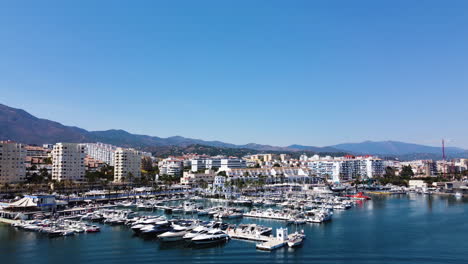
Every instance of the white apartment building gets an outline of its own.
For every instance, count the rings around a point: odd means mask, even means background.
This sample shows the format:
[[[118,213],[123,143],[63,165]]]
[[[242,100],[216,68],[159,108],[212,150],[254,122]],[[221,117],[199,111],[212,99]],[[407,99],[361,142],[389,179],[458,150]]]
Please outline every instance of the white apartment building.
[[[25,166],[26,152],[23,144],[16,143],[7,141],[0,141],[0,184],[6,184],[22,182],[25,180],[25,175],[26,171]]]
[[[217,192],[225,192],[225,189],[226,177],[222,176],[215,176],[214,179],[212,186],[212,190],[214,193]]]
[[[196,171],[210,169],[219,169],[221,166],[221,158],[212,158],[208,159],[192,159],[191,162],[191,170],[195,172]]]
[[[334,182],[339,182],[340,171],[341,167],[341,161],[333,160],[315,160],[313,161],[308,161],[307,163],[307,167],[311,170],[314,175],[331,180]]]
[[[205,182],[209,184],[212,184],[216,175],[214,171],[210,170],[207,170],[203,173],[193,172],[189,172],[187,171],[183,172],[183,177],[181,177],[180,182],[181,184],[190,185],[196,185],[202,182]]]
[[[221,171],[226,171],[232,169],[240,169],[245,168],[247,167],[246,162],[245,160],[237,158],[229,158],[227,159],[221,159],[221,165],[219,169]]]
[[[105,162],[111,166],[115,166],[115,152],[117,149],[117,147],[113,145],[101,143],[97,142],[99,143],[87,143],[85,144],[86,148],[85,153],[94,159]]]
[[[54,145],[52,152],[52,179],[58,181],[66,180],[75,181],[84,181],[85,177],[85,167],[84,160],[86,155],[85,152],[85,147],[83,144],[69,143],[58,143]]]
[[[184,166],[184,160],[176,158],[170,157],[159,162],[158,165],[160,172],[161,175],[165,175],[164,174],[173,176],[177,176],[182,174]]]
[[[385,168],[383,160],[370,156],[360,156],[356,157],[352,156],[338,157],[333,158],[329,156],[325,157],[314,156],[308,160],[307,165],[312,171],[314,175],[325,177],[329,180],[335,182],[344,181],[348,181],[359,178],[362,179],[368,179],[384,175]]]
[[[206,159],[192,159],[191,162],[191,169],[192,171],[196,171],[210,169],[218,169],[221,171],[225,171],[229,169],[245,168],[247,167],[247,163],[245,160],[237,158],[212,157],[214,158]]]
[[[264,177],[267,182],[280,182],[282,177],[286,181],[314,181],[311,169],[306,168],[294,167],[273,167],[271,168],[246,168],[230,169],[226,171],[227,177],[230,179],[250,179],[255,180]]]
[[[141,164],[142,156],[140,152],[133,149],[117,148],[115,152],[115,156],[114,161],[115,159],[114,176],[114,182],[123,182],[132,180],[131,178],[141,178]]]

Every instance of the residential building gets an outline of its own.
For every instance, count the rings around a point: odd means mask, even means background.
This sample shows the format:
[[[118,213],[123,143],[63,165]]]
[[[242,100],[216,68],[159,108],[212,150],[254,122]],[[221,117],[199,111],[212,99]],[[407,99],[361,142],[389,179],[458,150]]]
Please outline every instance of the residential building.
[[[85,147],[83,144],[69,143],[58,143],[54,145],[52,152],[52,179],[58,181],[68,180],[73,181],[84,181],[85,177],[85,167],[84,160],[86,156],[85,151]]]
[[[222,176],[215,176],[214,179],[212,186],[213,193],[214,192],[225,192],[225,189],[226,177]]]
[[[424,189],[428,187],[426,183],[422,180],[409,180],[408,184],[409,188],[414,190],[419,189]]]
[[[161,175],[165,175],[164,174],[173,176],[177,176],[182,175],[182,174],[184,167],[184,160],[179,158],[174,157],[170,157],[159,161],[158,165],[160,172]]]
[[[229,158],[225,159],[221,159],[221,165],[219,169],[221,171],[226,171],[230,169],[237,169],[246,168],[246,161],[242,159],[236,158]]]
[[[226,174],[229,179],[246,179],[256,180],[260,178],[264,178],[266,182],[296,181],[301,181],[312,182],[318,180],[316,177],[312,177],[312,170],[308,168],[292,167],[274,167],[270,168],[242,168],[230,169],[226,171]]]
[[[311,158],[303,159],[307,160],[307,167],[310,168],[315,175],[326,178],[330,181],[337,182],[344,181],[348,181],[359,178],[362,179],[368,179],[384,175],[384,162],[381,159],[370,156],[359,156],[357,157],[348,155],[344,157],[337,157],[333,158],[329,156],[323,157],[315,156]]]
[[[115,164],[115,152],[117,149],[117,147],[113,145],[101,143],[97,142],[99,143],[85,143],[86,149],[85,151],[87,155],[96,160],[102,161],[110,165],[110,166],[114,166]]]
[[[26,152],[23,144],[16,143],[9,141],[0,141],[0,184],[18,183],[24,181],[26,172],[25,165]]]
[[[218,169],[222,171],[224,170],[240,168],[246,168],[247,164],[245,160],[243,159],[235,158],[229,157],[231,158],[219,157],[212,157],[214,158],[198,159],[192,159],[191,162],[191,170],[194,171],[200,171],[208,169]]]
[[[37,146],[25,146],[26,154],[27,157],[48,157],[50,152],[50,150],[46,148]]]
[[[115,163],[114,172],[114,182],[126,182],[131,181],[136,178],[141,178],[141,162],[142,156],[140,152],[133,149],[117,148],[115,151],[115,155],[114,159]]]
[[[204,182],[208,184],[212,184],[216,175],[215,171],[210,170],[206,170],[206,171],[202,173],[185,171],[182,178],[180,179],[180,183],[182,184],[194,186],[198,186],[203,182]]]

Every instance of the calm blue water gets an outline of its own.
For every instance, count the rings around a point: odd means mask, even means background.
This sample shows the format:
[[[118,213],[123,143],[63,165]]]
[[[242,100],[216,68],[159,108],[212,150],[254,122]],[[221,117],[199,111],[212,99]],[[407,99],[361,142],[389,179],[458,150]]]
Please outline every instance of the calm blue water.
[[[468,199],[461,200],[450,197],[411,195],[388,197],[376,197],[355,208],[341,212],[335,212],[332,222],[325,224],[310,224],[303,226],[307,236],[307,240],[302,248],[294,249],[285,248],[272,252],[257,251],[253,242],[232,240],[226,244],[208,248],[192,248],[184,245],[162,244],[156,241],[146,241],[138,237],[134,237],[131,231],[125,227],[102,226],[102,232],[98,234],[82,234],[71,237],[50,239],[40,234],[19,231],[5,225],[0,225],[0,263],[84,263],[88,264],[133,263],[303,263],[460,263],[468,263]],[[233,223],[247,223],[254,222],[275,227],[283,226],[285,222],[243,219]]]

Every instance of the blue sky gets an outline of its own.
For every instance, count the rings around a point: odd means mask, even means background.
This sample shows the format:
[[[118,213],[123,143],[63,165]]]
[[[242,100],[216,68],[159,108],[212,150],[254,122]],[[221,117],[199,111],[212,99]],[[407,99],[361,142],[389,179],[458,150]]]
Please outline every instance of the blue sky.
[[[321,146],[368,140],[397,140],[439,146],[441,138],[449,139],[450,145],[468,148],[468,107],[468,1],[374,1],[285,1],[204,0],[198,1],[12,1],[0,3],[0,103],[24,109],[37,116],[91,130],[124,129],[130,132],[165,137],[175,135],[243,144],[251,142],[276,145],[300,144]]]

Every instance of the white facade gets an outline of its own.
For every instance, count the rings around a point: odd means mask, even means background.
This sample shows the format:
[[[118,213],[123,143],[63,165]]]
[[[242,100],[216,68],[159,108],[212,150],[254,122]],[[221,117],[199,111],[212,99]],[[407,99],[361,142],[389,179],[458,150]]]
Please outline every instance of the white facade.
[[[86,147],[86,151],[85,149],[86,154],[93,158],[94,159],[105,162],[111,166],[115,166],[115,152],[117,149],[117,147],[113,145],[101,143],[86,143],[85,145]]]
[[[237,158],[233,158],[213,157],[215,158],[207,159],[192,159],[191,162],[191,169],[192,171],[196,171],[210,169],[219,169],[220,171],[224,171],[230,169],[245,168],[247,167],[247,163],[245,160]]]
[[[25,179],[25,172],[26,174],[25,166],[26,152],[23,144],[16,143],[10,142],[0,142],[0,184],[13,183],[23,182]]]
[[[185,171],[183,174],[183,178],[182,176],[179,183],[189,185],[195,184],[202,183],[200,182],[205,182],[209,184],[213,183],[214,179],[216,175],[214,172],[215,171],[207,170],[204,173],[190,172]]]
[[[169,157],[169,158],[164,159],[159,162],[158,165],[160,172],[161,175],[165,175],[163,174],[174,176],[178,176],[182,174],[184,166],[184,160],[182,159],[177,158],[173,157]]]
[[[230,169],[239,169],[246,168],[246,161],[242,159],[234,158],[236,159],[230,158],[228,159],[221,159],[221,165],[219,169],[221,171],[226,171]]]
[[[328,180],[335,182],[344,181],[348,181],[359,178],[362,179],[369,179],[384,175],[384,162],[380,159],[371,156],[355,157],[343,157],[333,158],[328,156],[323,158],[314,155],[307,163],[307,166],[312,170],[315,175],[323,177],[327,177]]]
[[[427,188],[427,183],[426,183],[422,180],[409,180],[408,185],[410,189],[423,189]]]
[[[281,180],[282,177],[284,180],[295,181],[315,181],[316,179],[312,177],[311,170],[307,168],[293,167],[274,167],[272,168],[250,168],[230,169],[226,171],[226,173],[229,179],[250,179],[255,180],[264,177],[267,182],[277,182]]]
[[[213,189],[212,187],[213,192],[217,192],[219,191],[224,192],[225,190],[226,177],[222,176],[215,176],[214,178],[213,185],[212,183]]]
[[[141,178],[141,161],[142,157],[141,153],[133,149],[116,148],[115,155],[114,182],[123,182],[132,180],[131,178]]]
[[[84,160],[86,155],[85,152],[85,146],[81,144],[71,143],[58,143],[54,145],[52,152],[52,179],[59,181],[65,180],[78,181],[84,181],[85,171],[85,167]]]
[[[221,158],[213,158],[209,159],[192,159],[191,162],[191,169],[192,171],[196,171],[210,169],[217,169],[221,167]]]

